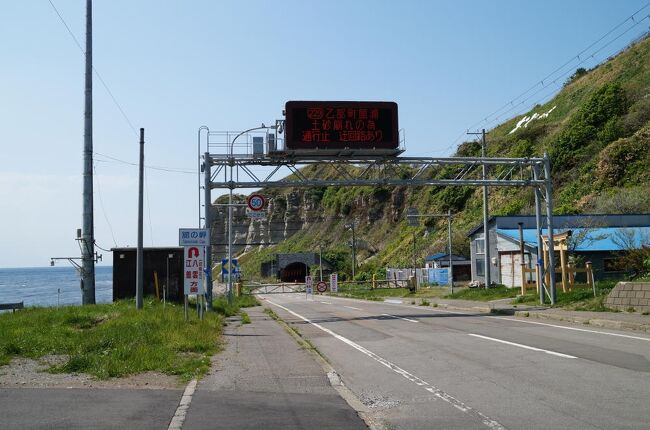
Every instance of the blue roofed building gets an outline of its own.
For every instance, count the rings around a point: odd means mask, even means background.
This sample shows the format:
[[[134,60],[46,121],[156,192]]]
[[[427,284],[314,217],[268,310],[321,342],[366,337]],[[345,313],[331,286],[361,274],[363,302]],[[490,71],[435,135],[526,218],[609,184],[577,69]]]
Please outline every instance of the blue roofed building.
[[[650,214],[614,215],[594,214],[590,215],[557,215],[553,217],[555,235],[571,230],[571,238],[569,242],[569,254],[583,261],[591,261],[595,280],[624,277],[625,272],[617,264],[619,256],[631,247],[638,248],[650,244]],[[513,287],[521,287],[521,274],[520,269],[521,261],[519,223],[523,227],[524,263],[528,267],[533,268],[538,257],[536,222],[534,216],[494,216],[489,219],[488,224],[489,241],[491,260],[491,282]],[[471,256],[471,267],[472,279],[484,283],[485,279],[484,257],[485,243],[482,223],[469,232]],[[544,223],[542,235],[549,235]]]

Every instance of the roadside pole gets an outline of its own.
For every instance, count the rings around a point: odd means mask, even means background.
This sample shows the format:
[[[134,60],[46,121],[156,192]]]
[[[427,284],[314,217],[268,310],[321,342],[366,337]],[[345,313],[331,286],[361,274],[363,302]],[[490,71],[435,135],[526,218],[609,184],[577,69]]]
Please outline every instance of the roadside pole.
[[[144,281],[143,264],[143,193],[144,171],[144,128],[140,128],[140,136],[139,175],[138,215],[138,236],[136,270],[136,309],[143,309],[143,285]]]
[[[453,269],[452,246],[452,231],[451,227],[452,219],[451,212],[449,209],[447,214],[448,220],[448,246],[449,252],[448,250],[449,256],[449,277],[450,293],[453,294]]]

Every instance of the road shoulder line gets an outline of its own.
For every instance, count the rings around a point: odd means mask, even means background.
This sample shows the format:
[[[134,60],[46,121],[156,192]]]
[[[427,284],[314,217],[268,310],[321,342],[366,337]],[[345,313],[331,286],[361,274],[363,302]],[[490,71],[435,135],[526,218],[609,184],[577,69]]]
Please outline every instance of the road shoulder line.
[[[196,389],[197,384],[197,380],[195,378],[189,382],[184,391],[178,406],[174,415],[168,427],[168,430],[181,430],[184,422],[194,393]]]
[[[277,307],[282,309],[300,319],[329,334],[335,338],[345,343],[410,381],[426,390],[432,394],[437,398],[446,402],[458,410],[468,415],[473,416],[489,428],[495,430],[505,430],[506,428],[500,423],[477,410],[467,405],[458,399],[407,371],[360,345],[348,339],[317,323],[313,322],[307,318],[281,305],[270,300],[266,299],[267,302]]]
[[[496,342],[505,344],[525,349],[541,352],[552,355],[560,357],[574,359],[578,357],[553,351],[521,344],[504,340],[486,336],[470,333],[467,334],[470,336],[475,337]]]

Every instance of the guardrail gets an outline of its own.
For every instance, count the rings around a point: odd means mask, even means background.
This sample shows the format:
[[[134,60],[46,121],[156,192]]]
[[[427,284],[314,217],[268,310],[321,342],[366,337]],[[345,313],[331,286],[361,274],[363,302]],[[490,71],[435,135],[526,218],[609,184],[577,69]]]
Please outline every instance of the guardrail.
[[[0,310],[12,310],[14,314],[17,309],[23,309],[24,307],[24,302],[19,302],[17,303],[0,303]]]

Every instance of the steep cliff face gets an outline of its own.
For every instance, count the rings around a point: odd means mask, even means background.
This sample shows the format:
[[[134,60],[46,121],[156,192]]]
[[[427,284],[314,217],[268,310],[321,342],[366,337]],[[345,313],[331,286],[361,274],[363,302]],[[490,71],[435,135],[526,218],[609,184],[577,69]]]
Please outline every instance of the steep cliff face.
[[[554,98],[489,130],[487,138],[487,156],[492,157],[531,157],[549,153],[552,161],[555,211],[560,214],[581,213],[650,213],[650,98],[650,39],[646,38],[600,66],[574,75]],[[351,223],[354,229],[357,246],[357,261],[362,265],[356,273],[378,271],[387,265],[400,266],[410,265],[414,254],[420,263],[426,255],[445,250],[447,228],[445,219],[426,219],[417,227],[408,227],[405,218],[406,207],[414,207],[424,214],[453,212],[453,253],[468,254],[467,231],[482,221],[481,188],[456,185],[452,187],[327,187],[304,189],[272,189],[258,191],[270,198],[267,219],[251,221],[246,217],[244,208],[236,207],[234,227],[235,254],[240,255],[249,275],[255,277],[261,263],[270,260],[276,252],[314,252],[320,248],[341,266],[350,265]],[[490,215],[530,214],[534,205],[534,194],[530,188],[491,188],[489,195]],[[216,213],[213,234],[216,238],[215,257],[220,258],[225,254],[227,213],[221,205]],[[325,163],[306,167],[301,170],[302,175],[328,179],[340,174]],[[475,142],[464,142],[457,149],[456,156],[480,156],[480,146]],[[431,169],[421,174],[434,178],[442,176],[441,170]],[[243,204],[245,196],[237,196],[237,201]],[[405,177],[413,173],[404,168]]]

